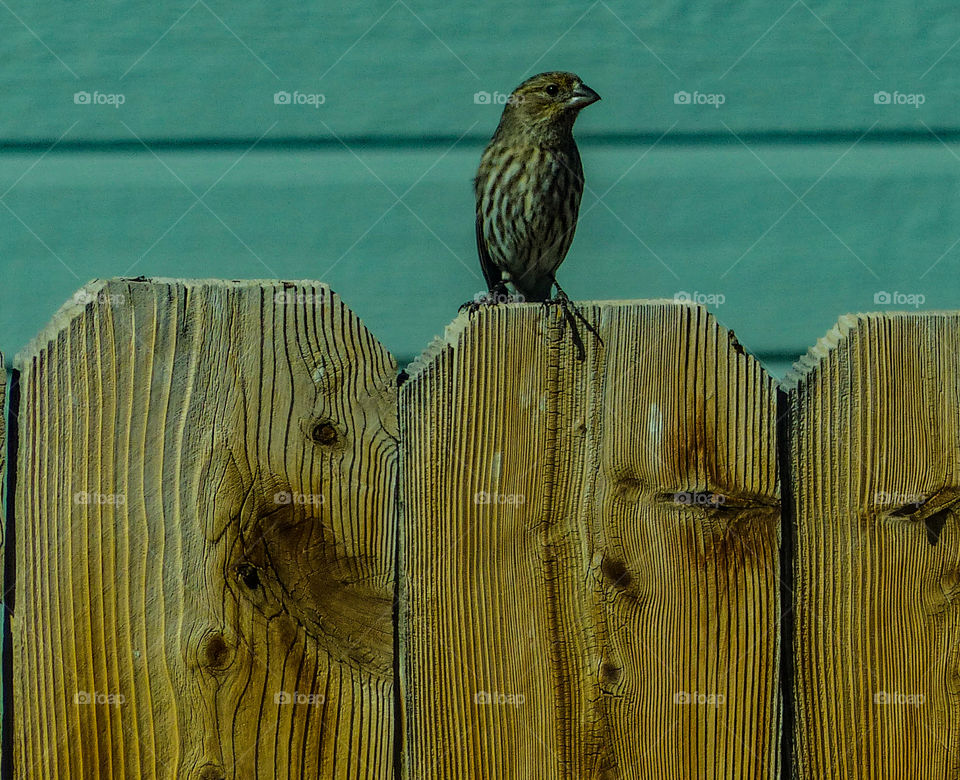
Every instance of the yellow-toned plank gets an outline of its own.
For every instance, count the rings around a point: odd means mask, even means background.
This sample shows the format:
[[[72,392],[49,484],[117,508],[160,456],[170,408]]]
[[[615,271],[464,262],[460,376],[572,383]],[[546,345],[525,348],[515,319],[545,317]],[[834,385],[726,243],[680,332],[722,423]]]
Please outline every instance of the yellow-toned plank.
[[[760,366],[702,308],[663,302],[585,304],[584,315],[598,326],[604,345],[585,332],[588,358],[580,364],[556,313],[535,305],[500,306],[461,316],[413,367],[400,395],[402,467],[400,652],[403,685],[405,778],[774,778],[778,761],[778,491],[775,448],[776,392]]]
[[[17,488],[17,603],[13,618],[16,775],[25,778],[390,778],[393,771],[393,622],[396,450],[395,362],[337,297],[319,283],[118,280],[85,286],[17,360],[21,378]]]
[[[955,514],[960,506],[960,314],[893,314],[846,316],[797,367],[790,396],[791,477],[796,531],[794,572],[795,616],[796,777],[805,778],[881,778],[911,780],[957,777],[960,772],[960,673],[956,649],[960,643],[960,527]]]

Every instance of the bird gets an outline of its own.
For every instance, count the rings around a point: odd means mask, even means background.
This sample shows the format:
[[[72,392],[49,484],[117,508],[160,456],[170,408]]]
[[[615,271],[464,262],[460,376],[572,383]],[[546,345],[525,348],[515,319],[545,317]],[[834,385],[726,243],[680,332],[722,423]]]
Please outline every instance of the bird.
[[[506,100],[500,121],[482,156],[474,182],[476,205],[476,240],[481,269],[489,289],[488,300],[496,302],[508,294],[513,301],[546,302],[556,286],[559,302],[570,302],[555,280],[555,272],[567,254],[575,232],[584,184],[582,162],[571,130],[580,111],[601,99],[599,95],[572,72],[552,71],[532,76],[519,85]]]

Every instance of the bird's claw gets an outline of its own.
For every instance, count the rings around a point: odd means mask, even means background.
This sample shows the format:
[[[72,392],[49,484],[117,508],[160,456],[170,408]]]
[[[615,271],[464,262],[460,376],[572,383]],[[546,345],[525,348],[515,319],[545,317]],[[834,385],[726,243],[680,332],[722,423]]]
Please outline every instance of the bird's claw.
[[[563,326],[570,325],[574,344],[577,351],[577,359],[582,363],[586,358],[585,348],[577,326],[577,319],[584,324],[585,328],[597,339],[602,347],[604,342],[594,325],[587,320],[579,309],[553,278],[553,283],[556,293],[554,298],[544,302],[547,305],[559,305],[563,315]]]
[[[482,304],[478,299],[472,299],[461,304],[458,308],[458,313],[461,313],[466,310],[470,316],[472,315],[481,308]]]
[[[504,301],[508,300],[508,292],[506,287],[502,284],[485,293],[476,295],[473,299],[462,304],[458,309],[458,313],[467,310],[470,315],[475,313],[482,308],[488,306],[494,306]]]

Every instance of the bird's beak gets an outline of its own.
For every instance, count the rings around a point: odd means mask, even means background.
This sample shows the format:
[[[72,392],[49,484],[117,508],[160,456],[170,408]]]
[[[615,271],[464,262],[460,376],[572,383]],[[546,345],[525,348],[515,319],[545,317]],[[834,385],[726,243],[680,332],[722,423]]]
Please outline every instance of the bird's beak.
[[[569,106],[579,109],[583,108],[600,100],[600,95],[588,86],[581,84],[574,92],[568,103]]]

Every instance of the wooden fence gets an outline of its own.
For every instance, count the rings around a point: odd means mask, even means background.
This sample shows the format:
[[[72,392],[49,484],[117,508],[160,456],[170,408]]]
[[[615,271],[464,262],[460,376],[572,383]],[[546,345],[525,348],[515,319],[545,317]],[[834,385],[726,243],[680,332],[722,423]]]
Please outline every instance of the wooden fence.
[[[809,354],[789,391],[789,495],[786,502],[794,530],[792,590],[795,621],[793,649],[794,737],[798,777],[960,778],[960,531],[954,509],[960,504],[960,314],[928,314],[846,317]]]
[[[702,307],[657,301],[584,304],[584,314],[600,331],[581,363],[557,312],[538,306],[498,306],[459,316],[397,383],[397,364],[334,293],[316,282],[138,280],[95,282],[82,289],[18,357],[10,394],[13,571],[8,571],[7,700],[4,772],[16,778],[656,778],[944,778],[960,776],[960,535],[955,518],[960,442],[960,314],[845,316],[781,388]]]

